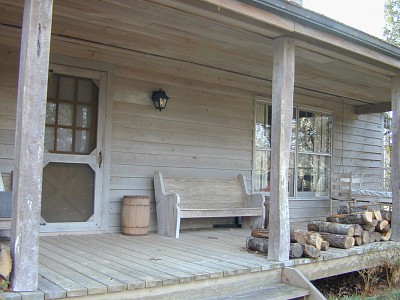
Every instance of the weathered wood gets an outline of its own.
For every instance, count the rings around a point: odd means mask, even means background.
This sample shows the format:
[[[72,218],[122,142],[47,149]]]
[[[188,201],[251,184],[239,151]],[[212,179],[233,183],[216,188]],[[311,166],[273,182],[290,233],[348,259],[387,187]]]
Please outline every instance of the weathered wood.
[[[372,221],[365,224],[361,225],[362,226],[364,230],[370,231],[371,229],[375,230],[375,226],[377,226],[378,222],[378,220],[373,219]]]
[[[369,232],[369,241],[370,243],[377,242],[381,240],[381,234],[378,232]]]
[[[354,237],[350,237],[346,235],[341,235],[329,233],[320,233],[322,238],[327,241],[328,241],[330,246],[333,247],[345,249],[348,249],[354,246],[355,240],[354,242]]]
[[[371,211],[373,212],[374,219],[377,219],[375,220],[381,221],[382,219],[382,215],[380,211],[381,210],[375,210]]]
[[[400,77],[396,76],[392,78],[392,94],[391,92],[392,97],[391,101],[392,105],[392,142],[391,165],[391,174],[392,196],[392,213],[391,220],[392,232],[391,239],[398,242],[400,241]]]
[[[384,241],[389,241],[391,238],[392,233],[392,229],[388,229],[390,230],[387,232],[381,233],[381,240]]]
[[[39,231],[44,143],[44,129],[46,109],[47,88],[53,0],[25,0],[20,57],[17,103],[17,112],[15,146],[15,163],[13,183],[13,199],[11,241],[11,254],[14,263],[11,279],[13,291],[36,291],[38,283],[38,251]]]
[[[6,248],[5,246],[0,244],[0,275],[4,277],[4,278],[8,280],[11,272],[12,270],[12,261],[10,253],[7,246]]]
[[[303,255],[304,257],[315,258],[319,257],[321,254],[321,250],[314,247],[314,246],[306,244],[304,244],[303,246],[302,244],[303,251]]]
[[[243,175],[239,174],[236,179],[224,178],[220,179],[214,178],[185,178],[175,177],[163,178],[161,172],[157,171],[154,174],[154,184],[158,230],[158,234],[179,238],[181,218],[188,218],[232,217],[241,216],[242,228],[261,228],[263,225],[263,218],[265,214],[264,197],[260,194],[249,194],[246,185],[245,179]]]
[[[264,253],[268,253],[268,248],[269,240],[265,238],[253,237],[248,237],[246,241],[246,245],[247,249],[257,251]],[[290,255],[289,253],[290,258],[298,258],[302,256],[303,252],[303,247],[298,243],[291,243],[290,246]]]
[[[324,240],[321,245],[321,251],[327,251],[329,248],[329,242]]]
[[[353,225],[354,229],[354,236],[358,236],[356,237],[362,236],[363,231],[364,231],[361,225],[357,224],[355,224]]]
[[[346,214],[339,214],[330,216],[325,219],[329,222],[333,222],[345,224],[364,224],[371,223],[373,219],[372,216],[372,212],[364,211],[366,212],[361,212]]]
[[[263,238],[269,238],[269,230],[267,229],[252,229],[251,234],[252,237]]]
[[[375,225],[375,230],[379,232],[388,232],[389,228],[390,230],[390,225],[388,221],[386,220],[381,220],[381,222],[380,220],[376,226]]]
[[[337,234],[352,236],[354,235],[354,226],[349,224],[344,224],[328,222],[318,221],[314,221],[306,226],[309,231],[326,232]]]
[[[383,219],[389,222],[391,222],[392,211],[384,210],[380,210],[381,215]]]
[[[291,126],[293,115],[293,104],[295,65],[295,47],[293,38],[282,37],[274,39],[273,64],[272,97],[272,125],[271,146],[273,150],[271,152],[271,178],[270,201],[270,223],[274,225],[270,227],[270,241],[272,246],[268,254],[268,259],[276,261],[285,261],[289,259],[290,237],[289,212],[288,191],[289,166],[290,162]]]
[[[370,241],[370,235],[368,231],[364,231],[364,229],[361,236],[362,240],[362,243],[365,244],[369,243]]]
[[[363,244],[362,239],[362,237],[360,236],[354,236],[355,244],[355,246],[359,246]]]
[[[290,239],[291,241],[295,241],[301,244],[308,244],[320,249],[322,244],[323,240],[318,232],[313,232],[301,229],[291,229],[290,232]]]

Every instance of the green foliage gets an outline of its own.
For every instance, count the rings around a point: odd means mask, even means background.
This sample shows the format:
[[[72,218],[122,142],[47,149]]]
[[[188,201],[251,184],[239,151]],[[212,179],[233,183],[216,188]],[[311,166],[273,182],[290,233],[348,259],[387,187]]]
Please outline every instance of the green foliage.
[[[385,3],[384,14],[385,12],[385,19],[384,36],[387,42],[394,45],[400,46],[400,0],[386,0]]]

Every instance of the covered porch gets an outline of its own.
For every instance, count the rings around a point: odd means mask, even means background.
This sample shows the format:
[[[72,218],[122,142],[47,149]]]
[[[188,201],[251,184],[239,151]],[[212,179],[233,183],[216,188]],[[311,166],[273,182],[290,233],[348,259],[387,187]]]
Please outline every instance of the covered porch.
[[[357,246],[347,250],[332,248],[325,252],[317,259],[302,258],[279,262],[267,261],[265,254],[250,252],[245,249],[246,239],[251,234],[247,229],[227,229],[187,230],[182,232],[180,239],[174,239],[151,233],[145,236],[130,236],[119,234],[44,236],[40,238],[39,257],[39,278],[38,291],[30,293],[3,293],[2,299],[40,299],[56,299],[85,297],[85,299],[161,299],[177,298],[182,299],[213,299],[217,297],[224,299],[232,295],[238,295],[249,289],[256,291],[271,288],[270,293],[276,292],[276,298],[282,290],[282,279],[287,268],[296,268],[310,280],[318,279],[373,266],[374,262],[370,257],[384,257],[400,247],[398,242],[383,242]],[[298,292],[295,282],[285,288],[287,294]]]
[[[7,173],[14,171],[11,249],[15,261],[12,282],[14,291],[35,291],[39,272],[39,297],[44,297],[46,289],[58,297],[81,296],[115,290],[149,291],[157,286],[186,286],[214,276],[221,279],[254,274],[276,268],[280,277],[283,266],[292,264],[288,259],[290,220],[325,216],[329,206],[329,173],[342,169],[381,165],[380,115],[375,114],[392,108],[394,112],[394,132],[393,175],[398,176],[399,153],[400,53],[398,49],[357,31],[283,1],[224,1],[220,0],[180,1],[141,0],[129,1],[94,0],[85,2],[33,0],[22,1],[0,0],[1,9],[5,12],[0,16],[1,56],[0,172]],[[184,177],[225,178],[245,174],[252,192],[259,192],[264,185],[257,185],[257,163],[265,159],[269,164],[261,169],[264,180],[270,182],[270,218],[276,226],[272,226],[270,260],[243,252],[247,233],[237,239],[217,237],[208,232],[206,237],[196,236],[204,231],[184,233],[181,240],[170,240],[153,235],[132,239],[116,234],[120,231],[122,198],[130,193],[150,196],[150,230],[157,230],[153,177],[154,171]],[[92,188],[87,209],[83,208],[79,219],[55,217],[54,211],[46,212],[46,207],[64,209],[51,197],[42,197],[42,182],[58,177],[43,173],[47,165],[55,165],[59,174],[72,165],[87,169],[93,181],[83,186]],[[291,151],[294,107],[298,118],[330,119],[322,135],[325,147],[319,147],[314,134],[307,134],[309,148]],[[160,88],[167,90],[171,100],[163,112],[155,110],[150,98],[151,92]],[[399,240],[398,177],[394,177],[393,240]],[[93,284],[84,271],[98,266],[112,271],[91,289],[82,283]],[[91,103],[68,96],[79,94],[79,84],[89,86]],[[84,110],[94,116],[93,127],[69,122],[83,116]],[[310,191],[311,173],[318,169],[323,189]],[[326,270],[335,256],[357,258],[351,250],[334,252],[324,263]],[[134,254],[145,262],[137,276],[129,275],[137,261],[131,261]],[[212,226],[212,221],[203,220],[186,224],[185,229]],[[259,150],[256,145],[255,127],[260,126],[264,143]],[[158,244],[167,255],[168,259],[151,254]],[[63,237],[39,237],[41,232],[67,235]],[[55,194],[64,196],[74,189],[75,185]],[[72,109],[72,99],[75,106],[85,108],[80,115]],[[289,171],[294,194],[288,194]],[[82,138],[84,129],[97,138]],[[121,272],[137,281],[115,277]],[[191,254],[189,261],[183,256],[187,245]],[[315,163],[315,170],[307,167],[312,160],[328,163]],[[90,267],[74,259],[92,260]],[[293,163],[292,159],[302,156],[310,159]],[[179,260],[167,265],[161,264],[173,258]],[[42,278],[50,276],[55,286]],[[81,203],[82,198],[74,196],[72,200]],[[81,177],[75,176],[75,182],[81,183]],[[118,261],[111,260],[111,255],[118,257]],[[161,278],[154,275],[169,274]],[[306,259],[298,263],[312,262]]]

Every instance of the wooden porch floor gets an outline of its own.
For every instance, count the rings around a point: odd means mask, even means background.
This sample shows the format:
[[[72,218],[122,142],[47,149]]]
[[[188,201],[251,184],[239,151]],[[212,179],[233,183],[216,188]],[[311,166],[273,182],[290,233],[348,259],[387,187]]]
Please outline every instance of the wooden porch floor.
[[[106,293],[111,293],[150,288],[194,282],[276,269],[280,269],[285,266],[295,266],[309,264],[362,254],[372,249],[371,245],[355,247],[348,250],[332,248],[316,260],[304,258],[292,260],[283,263],[269,262],[265,255],[248,252],[245,248],[246,238],[251,235],[249,230],[239,229],[212,229],[208,230],[183,231],[179,239],[170,238],[151,233],[145,236],[128,236],[120,234],[88,235],[56,236],[40,237],[39,276],[39,293],[6,293],[0,294],[0,299],[55,299],[85,296],[85,298],[92,299],[89,295],[98,295],[98,299],[107,299]],[[375,244],[374,251],[385,249],[392,246],[398,247],[399,243],[389,242]]]

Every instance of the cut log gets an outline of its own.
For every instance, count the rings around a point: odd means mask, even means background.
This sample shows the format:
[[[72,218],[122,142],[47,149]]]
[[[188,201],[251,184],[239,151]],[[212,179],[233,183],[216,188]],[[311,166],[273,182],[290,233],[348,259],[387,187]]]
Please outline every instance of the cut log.
[[[380,210],[373,209],[375,210],[371,211],[373,212],[374,219],[379,220],[377,221],[381,221],[382,220],[382,216]]]
[[[389,241],[391,238],[392,231],[390,228],[388,232],[381,233],[381,240],[384,241]]]
[[[321,245],[321,251],[327,251],[329,248],[329,242],[324,240]]]
[[[269,238],[269,231],[266,229],[253,229],[251,232],[251,236],[253,237],[264,238]]]
[[[372,216],[372,212],[364,211],[365,212],[360,212],[348,214],[334,215],[327,217],[326,221],[344,224],[360,224],[360,225],[364,224],[371,223],[373,219]]]
[[[387,232],[390,227],[389,222],[386,220],[381,220],[381,222],[380,220],[376,226],[375,225],[375,230],[379,232]]]
[[[301,244],[308,244],[320,249],[323,240],[318,232],[313,232],[301,229],[291,229],[290,232],[290,239]]]
[[[366,224],[363,224],[362,226],[364,230],[371,231],[371,229],[374,229],[375,230],[376,225],[377,227],[378,221],[379,220],[374,220],[376,219],[372,220],[373,221]]]
[[[378,232],[371,232],[369,233],[370,239],[370,243],[377,242],[379,242],[381,239],[381,234]]]
[[[352,225],[354,226],[354,236],[359,237],[361,237],[364,230],[363,230],[362,226],[358,224],[357,224]]]
[[[267,254],[268,252],[268,244],[269,240],[265,238],[252,237],[248,237],[246,241],[246,245],[247,249]],[[290,246],[289,258],[298,258],[302,256],[303,254],[303,247],[298,243],[291,243]]]
[[[316,258],[320,256],[321,252],[321,250],[311,245],[305,244],[303,246],[302,244],[303,252],[303,256],[305,257],[312,258]]]
[[[2,245],[0,245],[0,275],[4,277],[5,279],[9,279],[9,276],[12,270],[12,261],[11,257],[10,252],[6,246]]]
[[[318,221],[314,221],[306,226],[309,231],[325,232],[344,235],[353,236],[354,236],[354,226],[350,224],[344,224],[328,222]]]
[[[381,215],[383,219],[389,221],[387,222],[391,222],[391,211],[384,210],[380,210]]]
[[[361,238],[362,236],[362,243],[364,244],[368,244],[370,241],[370,236],[368,231],[363,231]]]
[[[362,237],[360,236],[355,236],[354,238],[355,242],[355,246],[359,246],[363,244],[362,239]]]
[[[348,249],[354,246],[355,240],[354,242],[354,237],[350,237],[346,235],[341,235],[329,233],[320,233],[322,238],[327,241],[328,241],[330,246],[333,247],[345,249]]]

